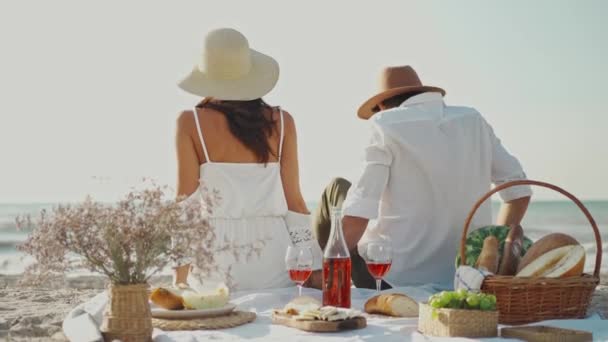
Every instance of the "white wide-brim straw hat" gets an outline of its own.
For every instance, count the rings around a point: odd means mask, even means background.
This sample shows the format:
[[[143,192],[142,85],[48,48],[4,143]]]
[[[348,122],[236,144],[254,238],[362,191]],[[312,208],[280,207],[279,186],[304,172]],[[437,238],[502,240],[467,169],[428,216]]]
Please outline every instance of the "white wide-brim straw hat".
[[[180,88],[189,93],[204,97],[211,97],[221,100],[247,101],[260,98],[269,93],[277,83],[279,75],[279,65],[273,58],[250,48],[246,37],[238,31],[228,28],[223,28],[209,32],[205,38],[203,50],[200,60],[190,73],[182,80],[178,84]]]

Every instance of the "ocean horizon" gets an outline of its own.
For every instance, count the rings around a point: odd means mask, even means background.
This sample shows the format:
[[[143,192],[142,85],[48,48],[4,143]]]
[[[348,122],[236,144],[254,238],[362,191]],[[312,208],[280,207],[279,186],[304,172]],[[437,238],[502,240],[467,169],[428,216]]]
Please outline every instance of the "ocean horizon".
[[[585,271],[593,271],[595,259],[595,238],[589,222],[575,204],[567,200],[537,200],[532,202],[522,223],[526,236],[534,240],[553,232],[559,232],[568,234],[574,237],[585,247],[587,254]],[[35,218],[42,209],[50,209],[60,203],[0,203],[0,274],[12,274],[21,273],[28,261],[21,252],[17,251],[17,245],[24,242],[30,231],[19,231],[15,224],[15,218],[20,215],[30,214]],[[593,217],[598,226],[603,243],[602,247],[603,253],[602,272],[608,272],[608,213],[608,200],[590,200],[582,201]],[[493,213],[495,217],[501,202],[492,202]],[[310,210],[314,209],[318,202],[311,201],[306,202]]]

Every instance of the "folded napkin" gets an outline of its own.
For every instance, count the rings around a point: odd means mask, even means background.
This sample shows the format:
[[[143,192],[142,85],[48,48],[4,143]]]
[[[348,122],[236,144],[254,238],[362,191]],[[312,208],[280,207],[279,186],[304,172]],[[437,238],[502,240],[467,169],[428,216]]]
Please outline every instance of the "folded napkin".
[[[69,341],[92,342],[103,341],[103,338],[99,329],[103,318],[103,311],[105,308],[108,301],[107,292],[104,291],[86,302],[79,305],[68,314],[63,323],[63,332]]]
[[[456,271],[454,281],[454,289],[456,290],[462,288],[474,292],[478,292],[481,288],[484,278],[492,273],[482,270],[477,269],[469,266],[460,266]]]
[[[317,241],[314,237],[311,226],[311,216],[308,214],[304,214],[288,211],[285,217],[285,221],[290,238],[291,241],[294,246],[307,246],[311,248],[313,259],[313,270],[320,270],[322,266],[323,253]]]

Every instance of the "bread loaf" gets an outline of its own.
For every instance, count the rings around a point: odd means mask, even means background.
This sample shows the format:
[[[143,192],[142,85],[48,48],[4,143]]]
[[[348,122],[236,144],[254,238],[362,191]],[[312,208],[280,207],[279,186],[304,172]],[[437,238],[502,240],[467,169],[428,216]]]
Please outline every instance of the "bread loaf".
[[[394,293],[392,294],[383,294],[372,297],[365,303],[365,312],[372,314],[378,314],[399,317],[418,317],[418,303],[409,297],[403,294]]]
[[[184,305],[182,297],[173,293],[167,289],[163,288],[156,288],[151,292],[150,296],[150,300],[155,304],[165,309],[170,310],[179,310],[184,309]]]
[[[477,261],[475,265],[476,268],[485,270],[494,274],[497,272],[499,263],[499,251],[498,253],[499,244],[498,239],[494,236],[489,236],[484,239],[483,246],[482,250]]]
[[[521,258],[524,233],[521,225],[512,226],[505,241],[501,261],[498,270],[498,275],[504,275],[511,276],[516,274]]]

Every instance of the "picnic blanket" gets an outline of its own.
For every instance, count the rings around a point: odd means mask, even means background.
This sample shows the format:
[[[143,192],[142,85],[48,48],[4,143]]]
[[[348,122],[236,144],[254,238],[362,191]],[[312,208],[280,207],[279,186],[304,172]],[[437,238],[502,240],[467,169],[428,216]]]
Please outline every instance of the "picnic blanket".
[[[152,332],[154,341],[163,342],[189,342],[215,340],[220,341],[233,341],[245,339],[253,341],[364,341],[471,341],[473,339],[455,338],[438,338],[425,336],[417,332],[417,318],[390,318],[376,315],[368,317],[368,326],[360,330],[323,334],[306,332],[283,326],[271,324],[271,314],[273,309],[282,307],[297,295],[297,288],[286,288],[233,293],[231,302],[237,305],[239,310],[249,310],[257,313],[258,318],[252,323],[230,329],[203,331],[184,331],[166,332],[156,329]],[[77,307],[68,314],[63,325],[65,335],[72,341],[84,342],[101,340],[99,329],[102,319],[103,311],[107,302],[107,296],[104,292]],[[595,315],[583,320],[556,320],[537,323],[551,326],[589,331],[593,332],[595,341],[608,341],[608,324]],[[404,293],[418,301],[424,301],[438,289],[430,285],[419,287],[403,287],[384,291],[385,293],[396,292]],[[366,300],[375,294],[374,290],[352,288],[352,307],[361,310]],[[304,289],[303,294],[321,299],[321,291],[310,289]],[[480,339],[480,341],[510,341],[507,339],[493,338],[495,339]]]

